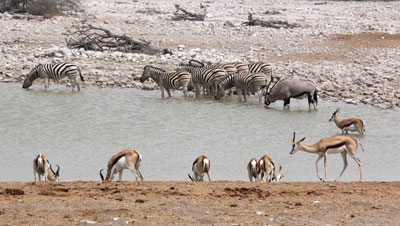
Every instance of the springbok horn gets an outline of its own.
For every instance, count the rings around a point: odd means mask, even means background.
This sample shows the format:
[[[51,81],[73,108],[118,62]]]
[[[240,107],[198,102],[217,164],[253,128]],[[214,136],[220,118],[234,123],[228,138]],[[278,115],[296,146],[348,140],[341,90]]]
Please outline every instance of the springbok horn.
[[[56,174],[52,168],[52,165],[50,165],[50,169],[55,176]]]
[[[295,131],[293,134],[293,144],[295,141]]]
[[[340,111],[340,108],[337,108],[333,114],[335,115],[336,114]]]
[[[194,180],[189,173],[188,175],[192,182],[194,181]]]
[[[57,166],[56,176],[59,176],[59,172],[60,168],[59,165],[55,165]]]
[[[104,181],[104,177],[102,173],[103,169],[101,169],[99,173],[102,181]]]

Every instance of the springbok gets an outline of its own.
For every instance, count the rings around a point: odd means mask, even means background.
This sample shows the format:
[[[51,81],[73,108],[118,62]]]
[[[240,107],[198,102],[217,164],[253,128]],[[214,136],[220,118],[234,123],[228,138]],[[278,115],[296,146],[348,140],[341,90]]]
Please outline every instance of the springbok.
[[[346,136],[335,136],[323,138],[316,143],[311,145],[303,143],[306,137],[305,137],[298,141],[295,141],[295,134],[294,132],[293,137],[292,149],[290,153],[292,155],[299,150],[310,153],[314,153],[318,155],[318,157],[315,163],[316,167],[317,176],[321,181],[325,182],[327,179],[327,154],[341,154],[343,161],[344,165],[343,169],[340,174],[335,180],[338,181],[348,166],[347,155],[348,154],[355,160],[359,167],[360,173],[360,181],[363,181],[361,161],[357,158],[356,153],[359,143],[364,152],[363,146],[356,139]],[[323,156],[324,158],[324,162],[325,176],[323,180],[319,175],[318,168],[318,163]]]
[[[134,150],[124,150],[112,156],[108,163],[107,168],[108,166],[106,178],[105,179],[102,173],[103,169],[100,170],[100,176],[102,181],[112,181],[116,173],[119,173],[119,181],[123,180],[122,179],[122,173],[124,169],[128,169],[131,170],[136,177],[136,182],[140,178],[141,181],[143,181],[143,177],[142,174],[139,169],[141,161],[142,161],[142,155],[136,151]]]
[[[339,115],[340,108],[337,108],[329,120],[330,123],[333,120],[339,129],[340,128],[342,131],[342,135],[344,132],[348,133],[348,131],[357,131],[359,134],[364,135],[365,133],[365,122],[362,120],[358,118],[352,118],[341,120],[338,117],[338,113]]]
[[[267,179],[270,183],[273,177],[273,173],[275,170],[275,165],[271,158],[267,155],[263,155],[259,161],[259,162],[261,173],[261,180],[266,183]]]
[[[33,161],[34,178],[35,182],[37,178],[37,175],[40,182],[42,174],[44,176],[44,180],[56,181],[59,176],[59,172],[60,168],[58,164],[57,166],[57,170],[55,173],[51,166],[48,159],[46,158],[44,154],[38,154]]]
[[[273,102],[277,100],[284,100],[284,108],[289,108],[290,102],[290,98],[302,99],[306,94],[308,98],[309,108],[312,103],[315,109],[318,102],[317,92],[315,84],[311,81],[307,80],[301,80],[287,79],[279,82],[280,77],[268,92],[268,88],[271,82],[267,85],[267,91],[265,95],[265,107],[269,106]]]
[[[211,178],[209,174],[210,170],[210,161],[206,156],[202,155],[201,155],[197,158],[196,158],[192,165],[192,170],[194,174],[193,177],[189,174],[188,175],[191,180],[192,181],[196,182],[199,181],[203,181],[204,173],[206,173],[208,177],[209,181],[211,181]]]
[[[279,182],[284,176],[285,175],[281,174],[282,166],[280,166],[278,171],[275,171],[274,169],[272,178],[271,182],[272,181],[276,180],[274,181]]]
[[[247,166],[248,176],[250,181],[253,182],[253,178],[254,178],[256,182],[260,181],[260,167],[258,159],[254,158],[251,158]]]

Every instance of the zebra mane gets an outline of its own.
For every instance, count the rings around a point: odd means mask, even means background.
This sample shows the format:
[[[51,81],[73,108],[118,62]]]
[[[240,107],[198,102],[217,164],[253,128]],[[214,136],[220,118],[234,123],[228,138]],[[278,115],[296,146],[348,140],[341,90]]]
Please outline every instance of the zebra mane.
[[[149,65],[148,65],[146,66],[145,66],[143,70],[151,69],[163,72],[167,72],[165,70],[160,68]]]

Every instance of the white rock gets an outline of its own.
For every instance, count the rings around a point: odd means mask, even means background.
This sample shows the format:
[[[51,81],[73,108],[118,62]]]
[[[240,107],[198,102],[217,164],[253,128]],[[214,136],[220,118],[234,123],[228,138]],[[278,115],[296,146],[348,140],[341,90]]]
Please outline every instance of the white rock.
[[[86,220],[81,220],[80,223],[92,224],[96,224],[97,222],[96,221]]]
[[[264,215],[265,213],[261,211],[256,211],[256,215]]]

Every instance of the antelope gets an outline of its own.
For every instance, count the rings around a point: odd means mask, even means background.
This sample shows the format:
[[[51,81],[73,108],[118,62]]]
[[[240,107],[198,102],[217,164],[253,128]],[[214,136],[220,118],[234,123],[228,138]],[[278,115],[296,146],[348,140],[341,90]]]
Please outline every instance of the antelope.
[[[271,158],[267,155],[263,155],[259,161],[260,168],[261,172],[261,180],[265,182],[268,180],[270,183],[273,177],[273,173],[275,170],[275,165]]]
[[[252,183],[253,182],[253,177],[257,183],[258,182],[260,181],[260,167],[259,162],[256,158],[252,158],[247,165],[247,168],[249,179]]]
[[[360,173],[360,181],[363,181],[361,161],[357,158],[356,153],[359,143],[364,152],[363,146],[356,139],[346,136],[335,136],[323,138],[316,143],[311,145],[302,142],[307,138],[305,137],[298,141],[295,141],[295,131],[293,137],[292,149],[290,153],[291,155],[295,154],[298,150],[310,153],[314,153],[318,155],[318,157],[315,163],[316,168],[317,176],[323,182],[327,181],[327,154],[341,154],[343,161],[344,165],[343,169],[340,174],[335,181],[339,181],[340,177],[342,176],[348,165],[347,154],[348,154],[355,160],[359,167]],[[319,175],[318,168],[318,163],[323,156],[324,158],[324,162],[325,176],[323,180]]]
[[[108,163],[107,167],[107,173],[105,179],[102,173],[103,169],[100,170],[100,176],[102,181],[112,181],[116,173],[119,173],[119,178],[118,182],[122,180],[122,173],[124,169],[128,169],[132,171],[136,178],[136,181],[140,180],[143,181],[143,177],[142,174],[139,169],[141,161],[142,161],[142,155],[136,151],[134,150],[124,150],[112,156]]]
[[[359,134],[364,135],[365,133],[365,122],[362,120],[358,118],[352,118],[341,120],[338,117],[338,113],[339,115],[340,108],[337,108],[329,120],[330,123],[333,120],[339,129],[340,128],[342,131],[342,135],[344,132],[348,133],[348,131],[357,131]]]
[[[59,176],[59,172],[60,168],[58,164],[57,166],[57,170],[55,173],[51,166],[48,159],[46,158],[44,154],[38,154],[33,161],[34,179],[36,183],[37,175],[40,182],[42,174],[44,176],[44,180],[56,181]]]
[[[274,181],[279,182],[284,176],[281,174],[282,166],[280,166],[278,171],[275,171],[274,169],[273,173],[271,182],[272,181],[276,180]]]
[[[284,100],[284,108],[289,108],[290,102],[290,98],[294,98],[301,99],[307,94],[309,106],[310,107],[312,103],[315,109],[318,102],[317,92],[315,84],[311,81],[307,80],[301,80],[287,79],[279,82],[280,77],[268,92],[268,88],[271,82],[267,85],[267,91],[265,95],[265,107],[267,107],[273,102],[277,100]]]
[[[188,175],[191,180],[192,181],[196,182],[199,181],[203,181],[204,173],[206,173],[208,177],[209,181],[211,181],[211,178],[209,173],[210,171],[210,161],[206,156],[202,155],[201,155],[197,158],[196,158],[192,165],[192,170],[194,174],[193,177],[189,174]]]

